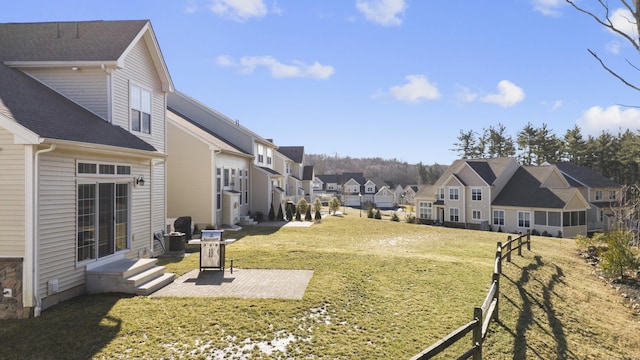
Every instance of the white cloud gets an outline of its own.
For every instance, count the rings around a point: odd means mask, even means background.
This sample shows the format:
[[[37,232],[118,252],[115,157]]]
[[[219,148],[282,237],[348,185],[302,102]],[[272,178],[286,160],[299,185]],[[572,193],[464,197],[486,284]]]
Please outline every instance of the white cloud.
[[[310,65],[300,61],[292,61],[292,64],[285,64],[270,56],[247,56],[243,57],[237,62],[231,57],[227,55],[222,55],[217,57],[216,63],[222,67],[234,67],[239,68],[241,73],[248,74],[253,73],[256,68],[261,67],[268,68],[273,78],[310,78],[322,80],[328,78],[335,73],[334,68],[329,65],[322,65],[316,61]]]
[[[230,18],[237,21],[243,21],[253,17],[264,17],[267,13],[267,9],[262,0],[211,0],[210,2],[209,9],[213,12],[221,16]]]
[[[538,12],[546,16],[557,17],[561,15],[561,10],[560,12],[561,7],[565,4],[565,0],[531,0],[534,11]]]
[[[406,0],[357,0],[356,7],[366,18],[368,20],[384,26],[396,26],[401,25],[402,21],[401,16],[407,8]]]
[[[498,93],[494,94],[490,94],[482,97],[480,100],[487,103],[493,103],[503,107],[509,107],[514,105],[520,102],[525,98],[525,94],[522,89],[511,82],[507,80],[502,80],[497,84]]]
[[[185,3],[184,12],[189,14],[197,12],[199,10],[198,6],[194,0],[186,0]]]
[[[421,75],[409,75],[404,78],[408,81],[406,84],[399,86],[394,86],[390,88],[390,92],[393,97],[399,100],[416,103],[423,99],[430,100],[439,98],[440,94],[435,84],[429,83],[428,79]]]
[[[478,94],[473,92],[467,87],[461,87],[460,91],[457,92],[456,97],[459,101],[465,103],[472,102],[476,100],[478,96]]]
[[[632,108],[627,109],[614,105],[607,108],[603,108],[599,106],[592,107],[585,111],[576,123],[585,135],[589,135],[598,136],[603,130],[612,134],[617,134],[619,130],[625,131],[627,128],[633,131],[640,130],[640,109]]]
[[[562,107],[563,105],[563,101],[561,100],[556,100],[552,106],[551,110],[554,111]]]
[[[610,16],[611,21],[614,27],[618,30],[626,34],[632,38],[638,38],[636,23],[634,17],[628,9],[623,8],[619,8],[614,10]]]

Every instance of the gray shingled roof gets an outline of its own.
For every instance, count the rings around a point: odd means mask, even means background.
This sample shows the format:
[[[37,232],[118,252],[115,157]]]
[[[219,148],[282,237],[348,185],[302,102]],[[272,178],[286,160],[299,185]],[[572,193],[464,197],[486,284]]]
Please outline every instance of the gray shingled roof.
[[[542,182],[548,176],[549,172],[554,170],[552,166],[520,166],[500,193],[492,203],[493,206],[513,206],[531,208],[549,208],[562,209],[576,192],[574,188],[547,188],[541,187]]]
[[[558,163],[553,163],[565,176],[578,182],[590,188],[617,188],[622,187],[618,183],[598,173],[587,167],[579,166],[569,162],[556,162]]]
[[[279,146],[277,150],[279,152],[291,160],[296,163],[303,164],[304,148],[303,146]]]
[[[126,49],[144,26],[149,20],[128,20],[124,21],[94,21],[72,22],[22,23],[10,23],[0,24],[0,61],[58,61],[62,62],[101,61],[114,61],[119,59]]]
[[[308,165],[303,167],[303,180],[307,180],[312,181],[313,179],[314,170],[314,166]]]
[[[348,173],[343,173],[341,176],[341,183],[343,184],[347,182],[351,179],[353,179],[361,185],[363,185],[367,182],[362,172],[346,172]]]
[[[325,174],[321,175],[316,175],[316,178],[320,179],[323,183],[327,184],[328,183],[333,183],[337,184],[338,182],[338,175],[336,174]]]
[[[93,113],[85,109],[18,70],[12,69],[0,64],[0,114],[5,117],[18,123],[43,138],[63,140],[120,147],[148,151],[157,151],[154,147],[140,139],[121,127],[112,125]]]

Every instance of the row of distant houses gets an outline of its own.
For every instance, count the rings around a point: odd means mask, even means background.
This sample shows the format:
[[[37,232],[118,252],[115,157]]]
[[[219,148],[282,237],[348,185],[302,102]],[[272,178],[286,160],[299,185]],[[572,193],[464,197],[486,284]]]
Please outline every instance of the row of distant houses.
[[[418,189],[417,185],[395,185],[389,181],[366,179],[362,172],[350,172],[339,174],[332,174],[316,175],[313,184],[313,192],[314,196],[319,198],[326,202],[334,197],[340,199],[343,205],[351,207],[372,207],[382,209],[390,209],[405,204],[413,204],[415,195]]]
[[[0,301],[0,318],[38,316],[42,310],[94,287],[87,274],[107,265],[147,256],[160,248],[154,236],[167,230],[172,219],[188,215],[196,226],[220,228],[251,221],[252,217],[268,213],[273,205],[302,198],[312,200],[314,169],[303,164],[304,150],[303,146],[279,146],[184,93],[176,91],[151,24],[148,20],[0,24],[0,199],[0,287],[6,290]]]
[[[622,186],[590,169],[565,162],[544,164],[540,166],[520,166],[515,158],[492,159],[458,160],[451,164],[434,185],[421,188],[415,198],[418,221],[425,224],[439,224],[447,226],[518,233],[530,231],[535,233],[570,238],[579,234],[584,235],[595,232],[605,232],[613,228],[617,219],[614,209],[619,205],[622,195]]]
[[[618,198],[619,186],[604,181],[596,187],[560,164],[537,167],[520,167],[514,159],[466,160],[455,161],[435,185],[418,190],[415,186],[399,186],[364,178],[361,173],[315,176],[313,167],[305,165],[303,146],[279,146],[186,94],[176,91],[150,22],[146,20],[0,24],[0,222],[0,289],[0,318],[34,316],[50,306],[93,289],[100,276],[88,276],[106,266],[148,256],[159,250],[155,235],[167,230],[168,220],[189,215],[196,226],[222,228],[253,222],[251,218],[268,214],[271,208],[285,202],[337,195],[346,206],[361,206],[366,202],[380,208],[416,203],[420,222],[507,231],[538,229],[567,236],[607,227],[606,204]]]

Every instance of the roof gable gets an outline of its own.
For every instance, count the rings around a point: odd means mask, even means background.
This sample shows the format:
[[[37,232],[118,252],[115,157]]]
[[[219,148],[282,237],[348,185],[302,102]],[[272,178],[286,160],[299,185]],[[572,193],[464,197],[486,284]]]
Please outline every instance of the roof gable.
[[[124,59],[138,41],[143,40],[150,51],[155,68],[163,86],[163,91],[169,92],[173,91],[173,84],[149,20],[123,20],[117,21],[46,22],[38,23],[10,23],[0,24],[0,59],[5,65],[18,67],[39,66],[104,66],[118,68],[123,68]]]
[[[277,150],[277,151],[291,160],[296,163],[302,164],[303,163],[304,151],[304,147],[302,146],[279,146]]]
[[[40,137],[39,142],[45,139],[51,139],[111,146],[147,151],[157,151],[154,147],[122,128],[111,124],[65,97],[18,70],[12,69],[0,64],[0,118],[7,122],[12,122],[21,126]]]

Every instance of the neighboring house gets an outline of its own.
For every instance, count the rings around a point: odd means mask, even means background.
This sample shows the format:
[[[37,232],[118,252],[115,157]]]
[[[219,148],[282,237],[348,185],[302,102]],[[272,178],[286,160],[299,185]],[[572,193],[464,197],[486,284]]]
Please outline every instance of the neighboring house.
[[[393,188],[394,194],[394,200],[396,204],[405,204],[404,199],[404,188],[402,185],[398,184]]]
[[[343,205],[353,207],[359,207],[364,200],[360,198],[364,195],[364,186],[367,181],[366,180],[361,172],[351,172],[349,173],[343,173],[339,178],[340,183],[341,201]],[[374,190],[371,195],[375,195],[375,190]]]
[[[587,235],[586,213],[589,208],[589,204],[577,188],[571,186],[556,166],[521,166],[512,177],[504,188],[493,202],[491,226],[496,227],[506,232],[525,232],[530,231],[553,236],[572,238],[579,234]]]
[[[402,198],[402,203],[405,204],[414,204],[415,202],[415,197],[418,191],[418,186],[416,185],[408,185],[402,190],[404,190]]]
[[[315,175],[313,182],[313,190],[314,196],[320,198],[322,203],[326,205],[331,199],[335,197],[339,197],[338,190],[339,192],[338,179],[338,175],[334,174],[330,174],[326,175]]]
[[[272,203],[279,203],[285,200],[284,179],[283,175],[274,169],[274,153],[277,147],[272,141],[263,138],[231,119],[183,93],[177,91],[168,96],[168,107],[172,112],[190,120],[194,124],[226,142],[239,151],[254,156],[247,175],[242,167],[242,161],[236,159],[226,163],[217,163],[211,166],[216,168],[216,174],[219,170],[222,183],[220,189],[216,188],[217,192],[225,191],[225,187],[230,190],[240,191],[239,182],[231,188],[232,170],[236,169],[236,177],[238,177],[239,171],[243,170],[244,195],[242,196],[241,217],[250,213],[258,219],[267,217]],[[197,164],[191,175],[180,178],[178,182],[173,182],[171,186],[179,188],[193,186],[192,176],[197,176]],[[229,169],[229,183],[225,185],[225,169]],[[173,215],[179,214],[178,209],[174,211],[171,204],[169,212]],[[248,194],[246,183],[248,182]]]
[[[376,208],[381,209],[392,209],[395,205],[394,201],[395,199],[395,195],[394,191],[390,189],[385,185],[380,188],[376,193],[374,197],[374,203]]]
[[[602,175],[595,172],[588,167],[580,166],[567,162],[557,162],[549,165],[555,165],[561,172],[573,187],[578,188],[583,196],[589,203],[591,208],[587,212],[587,227],[589,232],[605,232],[613,229],[615,225],[615,217],[612,208],[618,205],[621,198],[622,186],[614,181]]]
[[[244,221],[250,221],[244,217],[250,209],[249,202],[249,171],[254,156],[226,142],[212,131],[200,126],[194,121],[171,110],[167,110],[167,146],[170,156],[167,161],[168,218],[176,218],[182,216],[191,216],[193,224],[200,229],[208,228],[229,228]]]
[[[135,21],[103,21],[0,24],[0,177],[0,269],[2,288],[10,288],[14,302],[0,310],[0,318],[38,316],[43,309],[82,293],[96,285],[87,275],[89,270],[121,260],[134,259],[150,254],[154,246],[153,233],[165,228],[166,211],[165,164],[167,150],[165,143],[165,100],[173,85],[149,20]]]
[[[368,203],[372,204],[376,204],[375,196],[379,188],[384,185],[379,181],[375,182],[371,180],[367,180],[362,187],[362,198],[361,200],[362,204]]]
[[[488,159],[458,160],[451,165],[434,185],[422,188],[416,195],[417,216],[420,222],[429,224],[438,223],[450,226],[509,232],[518,232],[535,231],[555,236],[571,237],[587,233],[586,213],[590,206],[578,189],[570,184],[557,167],[552,165],[540,166],[519,166],[515,159],[509,158]]]
[[[490,218],[492,202],[518,168],[518,162],[512,158],[498,158],[496,159],[467,159],[457,160],[452,163],[434,185],[425,187],[415,195],[417,217],[420,222],[431,224],[436,223],[452,226],[475,228],[487,228]]]
[[[286,197],[295,203],[297,203],[299,199],[304,198],[308,202],[312,201],[313,195],[313,166],[304,166],[304,146],[279,146],[276,152],[281,155],[276,157],[275,170],[285,175],[285,184],[284,188],[286,192]]]

